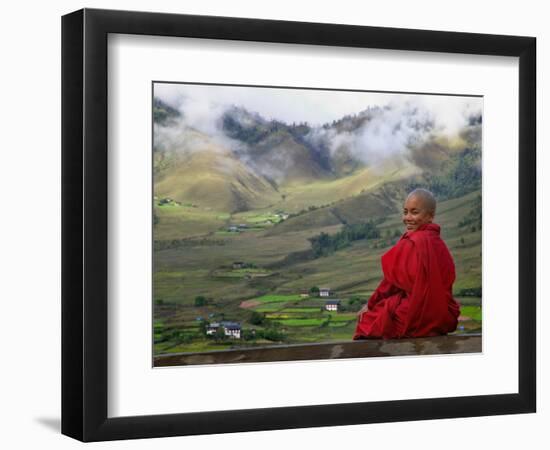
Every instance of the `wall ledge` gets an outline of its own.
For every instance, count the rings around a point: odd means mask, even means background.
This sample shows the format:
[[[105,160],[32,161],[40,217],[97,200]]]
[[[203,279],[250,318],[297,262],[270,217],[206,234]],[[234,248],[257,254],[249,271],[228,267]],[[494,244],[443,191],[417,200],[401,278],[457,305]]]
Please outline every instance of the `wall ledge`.
[[[432,337],[399,339],[391,340],[374,339],[354,341],[343,341],[326,343],[304,344],[224,350],[196,353],[179,353],[159,355],[154,358],[154,367],[217,364],[228,364],[258,362],[313,360],[372,357],[422,355],[472,353],[480,353],[482,349],[481,334],[470,335],[452,335]]]

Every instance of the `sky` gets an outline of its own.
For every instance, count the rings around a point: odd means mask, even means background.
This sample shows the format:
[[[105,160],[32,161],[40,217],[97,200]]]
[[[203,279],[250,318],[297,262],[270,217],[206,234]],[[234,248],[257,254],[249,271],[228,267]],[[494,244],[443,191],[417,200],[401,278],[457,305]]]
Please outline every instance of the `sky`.
[[[371,106],[384,106],[390,104],[400,106],[407,104],[418,106],[429,113],[437,123],[452,131],[464,124],[465,114],[476,112],[480,113],[482,109],[483,99],[479,97],[465,97],[442,95],[387,93],[352,91],[331,91],[327,90],[203,85],[155,83],[154,95],[172,106],[185,110],[201,117],[201,121],[210,117],[216,116],[227,107],[233,104],[261,114],[266,119],[275,119],[288,123],[305,121],[314,126],[337,120],[346,115],[355,114]]]

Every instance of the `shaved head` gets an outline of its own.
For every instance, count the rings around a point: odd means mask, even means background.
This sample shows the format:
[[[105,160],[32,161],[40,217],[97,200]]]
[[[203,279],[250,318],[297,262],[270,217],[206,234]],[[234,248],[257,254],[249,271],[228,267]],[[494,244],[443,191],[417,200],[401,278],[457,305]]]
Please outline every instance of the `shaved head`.
[[[429,190],[421,188],[417,188],[408,194],[407,199],[416,198],[420,200],[424,206],[426,210],[434,214],[436,210],[436,201],[435,197]]]

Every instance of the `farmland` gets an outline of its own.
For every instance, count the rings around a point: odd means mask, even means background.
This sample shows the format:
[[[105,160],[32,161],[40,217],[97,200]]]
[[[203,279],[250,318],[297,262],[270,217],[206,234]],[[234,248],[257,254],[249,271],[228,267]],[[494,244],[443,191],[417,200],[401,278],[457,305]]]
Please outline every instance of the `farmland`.
[[[442,237],[452,253],[457,270],[452,292],[463,305],[457,334],[482,331],[481,248],[481,185],[482,99],[451,96],[438,99],[447,107],[434,109],[415,95],[391,94],[391,99],[373,94],[353,93],[365,105],[360,111],[341,94],[329,101],[328,92],[286,91],[245,87],[200,86],[180,84],[169,87],[154,83],[153,156],[153,315],[152,334],[155,355],[347,340],[353,337],[357,315],[382,279],[380,259],[404,233],[401,217],[402,204],[408,193],[419,186],[432,191],[438,200],[435,222],[442,226]],[[308,117],[315,110],[331,110],[331,119],[321,123],[285,118],[297,111],[296,105],[309,102],[311,93],[322,106],[298,112]],[[288,101],[285,115],[277,117],[266,98]],[[230,103],[218,104],[203,95],[220,90],[219,100],[231,98]],[[254,96],[262,103],[246,103]],[[350,107],[349,114],[336,106]],[[260,105],[264,115],[252,108]]]
[[[306,256],[311,245],[308,239],[322,232],[335,235],[344,225],[314,226],[302,231],[271,232],[281,225],[276,221],[267,222],[266,217],[276,218],[275,214],[249,212],[235,220],[218,222],[218,230],[207,231],[216,217],[226,217],[220,212],[208,211],[204,227],[196,227],[202,232],[196,235],[177,234],[169,228],[159,228],[155,238],[166,241],[181,239],[184,244],[164,247],[154,253],[155,353],[186,352],[307,342],[326,342],[351,339],[355,326],[356,312],[366,301],[381,279],[380,257],[398,238],[403,230],[398,213],[378,219],[379,238],[358,240],[326,257],[312,258]],[[464,307],[457,333],[481,330],[481,299],[467,291],[481,286],[481,230],[458,225],[467,214],[479,195],[477,191],[462,197],[441,202],[438,206],[437,221],[442,227],[442,235],[454,256],[457,272],[454,293]],[[205,337],[201,324],[227,320],[242,324],[242,339],[217,339]],[[169,206],[169,216],[174,222],[187,223],[189,217],[201,216],[193,208]],[[253,225],[220,237],[217,231],[232,222]],[[337,299],[341,302],[339,311],[325,311],[325,302],[330,299]],[[331,289],[331,297],[320,298],[314,288],[327,287]],[[204,297],[204,304],[197,303],[197,297]],[[164,218],[162,209],[158,216]]]

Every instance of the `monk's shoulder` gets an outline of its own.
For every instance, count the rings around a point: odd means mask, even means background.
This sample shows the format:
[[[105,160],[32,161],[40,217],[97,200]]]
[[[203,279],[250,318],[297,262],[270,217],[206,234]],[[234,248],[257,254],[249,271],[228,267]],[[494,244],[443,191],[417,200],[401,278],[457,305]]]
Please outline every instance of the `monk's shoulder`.
[[[409,236],[410,240],[420,249],[427,249],[431,248],[435,251],[437,255],[444,257],[453,258],[447,245],[440,235],[439,233],[434,233],[427,230],[419,230]]]
[[[421,242],[439,242],[439,241],[443,242],[439,234],[429,230],[418,230],[412,233],[407,236],[413,243],[417,244]]]
[[[412,238],[412,234],[405,234],[397,241],[396,245],[409,246],[414,246],[415,243],[413,239]]]
[[[404,240],[408,241],[411,245],[414,245],[427,238],[426,233],[425,231],[421,231],[419,230],[414,232],[406,234],[403,239]]]
[[[413,252],[415,251],[416,243],[412,238],[411,240],[411,236],[405,235],[402,238],[397,241],[393,248],[396,252],[400,253],[405,252]]]

